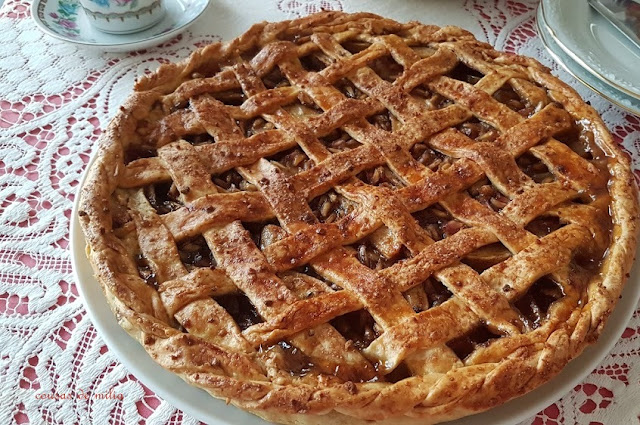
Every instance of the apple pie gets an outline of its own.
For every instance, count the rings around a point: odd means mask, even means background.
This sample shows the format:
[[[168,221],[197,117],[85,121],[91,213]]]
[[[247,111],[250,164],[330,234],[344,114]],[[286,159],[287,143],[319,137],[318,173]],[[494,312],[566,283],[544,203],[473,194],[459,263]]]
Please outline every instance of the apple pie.
[[[637,190],[630,165],[595,111],[570,88],[533,59],[497,51],[460,28],[397,22],[367,13],[324,12],[292,21],[257,24],[233,41],[208,45],[178,64],[166,64],[137,81],[133,92],[104,133],[82,190],[79,214],[95,274],[118,321],[160,365],[213,395],[271,421],[287,424],[428,424],[456,418],[495,407],[548,381],[598,337],[623,288],[634,257],[638,216]]]

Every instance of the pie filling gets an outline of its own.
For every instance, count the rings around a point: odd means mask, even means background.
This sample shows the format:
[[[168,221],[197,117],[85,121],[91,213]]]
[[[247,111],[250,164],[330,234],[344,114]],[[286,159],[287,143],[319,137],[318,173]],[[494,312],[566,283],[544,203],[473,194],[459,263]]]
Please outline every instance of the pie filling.
[[[433,206],[413,213],[413,216],[424,230],[425,230],[429,237],[435,241],[439,241],[453,235],[462,229],[466,227],[463,223],[453,217],[451,214],[438,204],[434,204]]]
[[[255,191],[258,189],[251,183],[246,181],[234,168],[222,174],[217,176],[212,176],[212,182],[223,192]]]
[[[125,152],[125,156],[124,161],[125,165],[139,159],[156,157],[157,153],[156,149],[152,147],[147,147],[142,146],[138,147],[131,147]]]
[[[442,168],[446,168],[454,162],[454,158],[448,157],[436,150],[431,149],[426,143],[419,142],[413,145],[410,152],[416,160],[427,167],[432,171],[436,172]]]
[[[341,334],[357,348],[362,350],[369,346],[380,334],[381,330],[372,317],[366,310],[361,310],[352,312],[336,318],[330,322],[336,329]]]
[[[545,318],[552,303],[565,296],[561,287],[549,277],[546,276],[537,280],[529,289],[526,294],[516,301],[514,304],[521,314],[521,318],[530,329],[534,329],[540,326]]]
[[[170,182],[166,182],[162,183],[158,183],[144,188],[144,193],[150,204],[156,211],[160,215],[166,214],[177,210],[183,206],[179,199],[179,193],[175,185]]]
[[[461,260],[464,264],[468,265],[480,274],[491,267],[508,259],[512,254],[501,242],[495,242],[497,243],[490,244],[475,250],[466,256]]]
[[[375,186],[381,186],[393,189],[403,188],[404,184],[398,176],[387,166],[383,165],[384,166],[379,166],[373,169],[365,170],[356,176],[366,183]]]
[[[230,294],[214,298],[217,303],[221,305],[234,320],[240,329],[244,330],[252,326],[264,322],[254,306],[246,295],[242,294]]]
[[[304,377],[309,374],[318,374],[318,370],[316,366],[301,350],[290,343],[286,341],[281,341],[276,344],[268,348],[267,351],[274,352],[277,356],[279,369],[283,370],[289,373],[291,376]]]
[[[185,266],[190,271],[196,268],[209,268],[214,269],[216,266],[216,262],[210,249],[202,235],[178,244],[178,251],[180,259]]]
[[[139,276],[144,280],[146,284],[151,286],[155,289],[158,289],[158,283],[156,279],[156,276],[147,260],[142,254],[137,254],[135,258]]]
[[[320,137],[320,141],[326,146],[330,153],[336,153],[356,148],[362,145],[354,139],[347,133],[342,130],[335,130],[328,135],[321,138]]]
[[[406,249],[400,250],[394,255],[388,258],[377,249],[370,240],[365,239],[354,245],[357,252],[356,256],[359,261],[366,266],[374,270],[380,270],[391,266],[400,260],[408,258],[409,254]]]
[[[318,220],[323,223],[332,223],[344,217],[355,209],[355,204],[343,196],[338,194],[333,188],[327,192],[313,199],[309,204],[311,209]]]
[[[450,341],[446,345],[455,353],[457,357],[463,360],[479,348],[488,346],[493,340],[500,338],[500,336],[493,333],[489,330],[487,326],[479,325],[470,331]]]
[[[555,177],[544,163],[534,156],[533,154],[527,152],[516,159],[518,165],[526,175],[527,175],[537,183],[548,183],[555,181]]]
[[[478,201],[482,204],[487,205],[495,211],[498,212],[508,204],[509,198],[503,194],[485,178],[472,185],[467,191],[470,196]]]
[[[489,124],[482,121],[474,117],[458,125],[456,129],[468,137],[477,141],[488,142],[494,142],[499,135],[499,132]]]
[[[420,284],[407,291],[403,294],[416,313],[428,310],[430,308],[439,306],[452,297],[451,291],[443,284],[432,276]]]

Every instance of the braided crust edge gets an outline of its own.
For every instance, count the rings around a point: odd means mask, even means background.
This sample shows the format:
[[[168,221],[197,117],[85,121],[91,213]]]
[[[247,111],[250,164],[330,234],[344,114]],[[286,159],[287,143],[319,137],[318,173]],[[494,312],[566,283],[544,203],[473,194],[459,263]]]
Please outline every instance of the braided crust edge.
[[[163,65],[154,73],[136,83],[135,92],[123,105],[101,137],[95,159],[81,192],[80,220],[88,244],[87,253],[97,278],[120,325],[133,337],[138,340],[153,359],[188,382],[268,420],[293,424],[365,424],[372,420],[384,420],[385,424],[429,424],[457,418],[491,408],[532,390],[553,377],[588,345],[596,341],[623,288],[634,258],[638,223],[638,195],[629,160],[616,144],[595,110],[586,104],[573,89],[550,74],[549,70],[531,58],[497,52],[490,45],[476,41],[467,31],[452,27],[439,28],[411,22],[408,26],[420,25],[423,36],[434,40],[466,40],[497,63],[523,65],[534,81],[547,89],[550,97],[562,104],[574,119],[580,119],[594,135],[596,142],[610,158],[613,233],[608,255],[601,268],[601,278],[590,282],[580,308],[574,310],[564,323],[542,326],[512,346],[502,362],[460,367],[445,374],[433,374],[405,379],[396,383],[366,383],[316,387],[306,384],[284,386],[268,381],[249,381],[226,375],[219,365],[206,363],[212,353],[242,371],[240,360],[232,353],[227,353],[197,337],[182,333],[168,325],[158,294],[151,288],[133,284],[120,265],[126,253],[111,232],[111,212],[105,208],[123,170],[124,142],[134,132],[137,119],[159,96],[171,92],[195,70],[216,62],[227,55],[267,42],[286,29],[328,25],[342,25],[365,29],[375,25],[399,28],[405,25],[370,14],[346,14],[339,12],[325,12],[292,21],[256,24],[241,36],[229,42],[212,44],[196,51],[182,63]]]

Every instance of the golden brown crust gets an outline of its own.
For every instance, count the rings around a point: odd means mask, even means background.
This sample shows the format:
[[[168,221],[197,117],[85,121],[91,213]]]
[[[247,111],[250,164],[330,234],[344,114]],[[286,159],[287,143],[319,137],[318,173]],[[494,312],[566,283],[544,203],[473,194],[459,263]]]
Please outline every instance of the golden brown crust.
[[[435,423],[482,411],[522,394],[549,380],[599,335],[620,294],[634,258],[638,217],[637,191],[628,158],[619,150],[596,112],[534,59],[498,52],[460,28],[402,24],[370,14],[322,13],[293,21],[257,24],[237,39],[198,50],[182,63],[165,65],[136,83],[135,91],[105,131],[82,191],[79,213],[91,263],[118,321],[161,365],[214,395],[276,423]],[[344,337],[339,318],[364,309],[372,316],[375,335],[361,344]],[[248,298],[263,322],[240,327],[222,298],[242,293]],[[177,210],[161,213],[142,188],[172,181]],[[208,266],[185,264],[183,244],[200,235],[211,252]],[[563,292],[542,303],[549,309],[530,319],[522,300],[556,292],[560,286]],[[480,327],[491,335],[464,354],[456,346]],[[229,170],[240,170],[242,190],[233,192],[220,186]],[[265,159],[299,146],[288,167]],[[266,222],[255,242],[242,223]],[[575,140],[557,140],[579,129],[584,148],[576,154]],[[310,72],[299,61],[321,57],[325,64]],[[268,90],[264,84],[277,69],[281,84]],[[152,156],[129,160],[127,154],[151,148]],[[444,287],[450,298],[439,300],[433,281]],[[349,136],[326,144],[337,128]],[[542,217],[545,230],[541,235],[531,227]],[[205,133],[210,143],[184,141]],[[551,287],[537,286],[545,275],[556,285]],[[482,248],[502,244],[500,256]],[[142,259],[149,278],[145,283],[138,259]],[[440,222],[424,218],[425,212],[438,215]],[[463,63],[468,76],[455,75]],[[476,264],[500,257],[487,267]],[[550,217],[559,223],[556,227],[543,221]],[[539,163],[517,162],[528,156]]]

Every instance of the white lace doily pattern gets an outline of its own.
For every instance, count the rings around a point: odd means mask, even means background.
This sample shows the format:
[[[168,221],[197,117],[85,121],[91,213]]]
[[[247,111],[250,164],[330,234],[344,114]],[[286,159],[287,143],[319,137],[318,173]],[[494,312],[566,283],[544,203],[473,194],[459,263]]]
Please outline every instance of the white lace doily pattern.
[[[163,45],[144,51],[114,55],[82,48],[49,38],[36,28],[29,15],[29,0],[5,0],[0,15],[0,424],[187,424],[197,424],[196,420],[162,400],[133,377],[109,351],[93,327],[78,296],[71,268],[69,248],[69,222],[78,182],[102,129],[131,89],[135,77],[167,61],[183,59],[196,47],[240,34],[254,21],[292,18],[325,9],[368,10],[402,20],[418,19],[428,23],[465,25],[478,36],[502,49],[536,57],[574,87],[600,112],[619,143],[631,155],[636,172],[640,178],[640,118],[629,115],[581,85],[551,61],[536,34],[534,17],[537,1],[473,0],[434,1],[409,0],[387,4],[373,0],[217,0],[200,22],[181,35]],[[559,401],[520,425],[599,424],[639,424],[638,388],[640,384],[640,310],[636,311],[612,353],[579,385]],[[100,399],[82,396],[95,393],[114,395]]]

